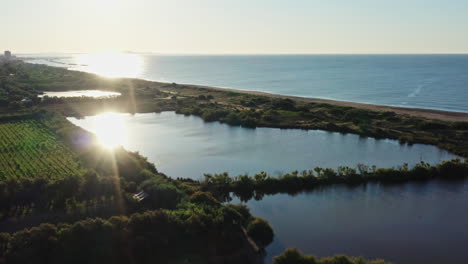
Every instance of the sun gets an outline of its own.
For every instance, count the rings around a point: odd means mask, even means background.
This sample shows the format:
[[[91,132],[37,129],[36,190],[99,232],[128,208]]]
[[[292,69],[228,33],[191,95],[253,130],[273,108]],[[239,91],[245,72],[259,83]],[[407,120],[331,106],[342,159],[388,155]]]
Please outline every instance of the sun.
[[[123,116],[126,114],[110,113],[104,113],[94,120],[92,124],[94,128],[92,130],[97,137],[100,144],[104,147],[108,149],[114,149],[117,147],[125,145],[127,141],[128,136],[126,127],[123,120]]]
[[[128,53],[97,53],[93,54],[85,54],[78,56],[77,60],[78,64],[82,66],[87,71],[101,75],[107,77],[123,77],[136,78],[142,72],[143,64],[143,59],[140,55]]]

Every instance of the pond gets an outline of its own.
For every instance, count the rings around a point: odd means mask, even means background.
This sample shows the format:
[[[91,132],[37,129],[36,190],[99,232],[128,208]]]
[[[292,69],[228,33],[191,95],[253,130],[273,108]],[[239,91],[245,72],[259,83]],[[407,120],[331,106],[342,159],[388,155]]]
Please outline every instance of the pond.
[[[122,93],[108,91],[96,90],[77,90],[73,91],[48,91],[44,92],[44,94],[38,96],[41,97],[47,96],[50,97],[83,97],[81,96],[99,98],[120,96],[121,94]]]
[[[337,254],[345,254],[355,256],[364,256],[368,258],[382,258],[397,264],[408,264],[423,263],[428,264],[451,263],[464,263],[468,258],[468,212],[465,208],[468,204],[468,181],[456,182],[431,181],[423,183],[413,183],[392,185],[372,184],[360,185],[356,187],[337,186],[325,187],[323,189],[292,196],[285,194],[266,196],[260,201],[251,200],[247,204],[253,215],[267,219],[272,225],[275,232],[274,242],[267,248],[266,264],[271,263],[271,258],[279,254],[286,248],[295,247],[306,253],[318,256],[329,256]]]
[[[313,130],[262,128],[253,129],[229,126],[218,122],[206,123],[200,117],[179,115],[173,112],[161,112],[163,113],[129,114],[106,113],[99,115],[86,117],[82,119],[68,118],[71,122],[97,135],[103,145],[110,147],[121,145],[131,151],[138,151],[150,161],[155,163],[158,170],[172,177],[180,177],[198,179],[202,178],[204,173],[216,173],[229,172],[232,177],[244,173],[254,174],[263,171],[276,175],[297,170],[311,169],[317,166],[335,168],[342,165],[355,166],[359,163],[381,167],[396,167],[406,163],[413,165],[423,160],[433,164],[456,157],[455,156],[434,146],[416,144],[412,146],[402,145],[394,140],[379,140],[352,135]]]

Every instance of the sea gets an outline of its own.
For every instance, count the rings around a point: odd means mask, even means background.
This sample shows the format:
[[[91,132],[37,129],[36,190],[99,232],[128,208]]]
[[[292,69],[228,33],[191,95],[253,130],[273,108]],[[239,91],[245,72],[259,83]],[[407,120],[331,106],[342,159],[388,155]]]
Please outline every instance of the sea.
[[[156,81],[203,85],[244,90],[260,91],[279,94],[394,106],[468,112],[468,55],[296,55],[167,55],[128,53],[103,53],[101,54],[24,54],[19,56],[26,58],[28,62],[39,63],[76,70],[95,73],[110,77],[130,77]]]

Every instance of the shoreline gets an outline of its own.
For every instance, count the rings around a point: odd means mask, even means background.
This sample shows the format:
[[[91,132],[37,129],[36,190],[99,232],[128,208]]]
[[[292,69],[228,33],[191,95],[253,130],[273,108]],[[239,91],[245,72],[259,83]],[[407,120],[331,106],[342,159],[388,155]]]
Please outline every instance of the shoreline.
[[[297,100],[299,101],[311,103],[323,103],[333,105],[358,108],[375,111],[383,112],[390,111],[399,114],[421,117],[429,119],[445,121],[464,122],[468,122],[468,113],[433,109],[392,106],[391,106],[345,101],[307,97],[296,96],[277,94],[267,92],[243,90],[231,88],[225,88],[192,84],[177,84],[191,87],[224,92],[232,92],[260,96],[264,96],[272,98],[277,98]],[[153,81],[149,81],[150,82],[169,84],[169,83]],[[148,81],[143,79],[136,79],[141,80]]]
[[[468,122],[468,112],[463,112],[446,110],[412,107],[399,106],[381,105],[369,103],[362,103],[358,102],[319,98],[289,95],[277,94],[268,92],[249,90],[245,90],[233,88],[226,88],[199,84],[181,83],[176,84],[194,88],[199,88],[224,92],[232,92],[251,95],[262,96],[273,98],[291,99],[311,103],[322,103],[339,106],[359,108],[369,110],[381,112],[391,111],[400,114],[436,120],[458,122]],[[160,84],[172,84],[169,82],[138,78],[116,77],[110,79],[130,79]],[[95,73],[73,69],[66,67],[67,71],[72,71],[83,72],[101,77],[105,77]],[[45,66],[61,68],[60,67],[37,63],[33,63],[26,60],[25,63],[45,65]]]

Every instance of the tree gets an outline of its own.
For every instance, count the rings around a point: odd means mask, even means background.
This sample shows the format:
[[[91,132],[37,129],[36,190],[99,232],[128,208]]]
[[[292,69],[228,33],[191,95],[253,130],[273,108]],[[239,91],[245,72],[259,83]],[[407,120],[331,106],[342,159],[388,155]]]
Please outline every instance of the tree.
[[[256,218],[251,222],[250,222],[247,228],[248,235],[253,239],[260,248],[264,248],[270,244],[273,240],[274,236],[274,232],[268,221],[264,219],[260,218]]]
[[[317,263],[314,257],[312,256],[305,257],[300,251],[295,248],[289,248],[291,249],[286,249],[283,253],[273,258],[273,263],[276,264],[315,264]]]
[[[191,202],[196,203],[203,204],[211,206],[216,206],[216,207],[221,205],[219,201],[209,192],[202,192],[198,191],[191,195],[190,200]]]

